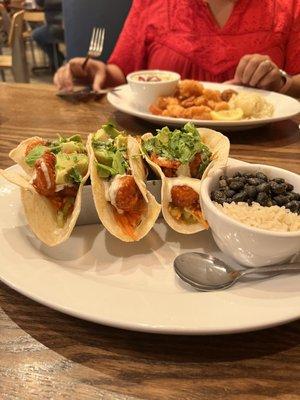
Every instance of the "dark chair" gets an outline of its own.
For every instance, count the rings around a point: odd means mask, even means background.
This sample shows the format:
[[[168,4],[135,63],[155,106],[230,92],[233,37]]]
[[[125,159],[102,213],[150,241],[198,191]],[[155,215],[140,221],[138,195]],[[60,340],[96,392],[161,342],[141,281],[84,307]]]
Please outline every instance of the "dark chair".
[[[84,57],[88,50],[89,42],[93,27],[97,26],[106,28],[106,34],[103,53],[101,59],[106,62],[114,47],[125,20],[133,0],[63,0],[63,7],[65,34],[65,38],[67,54],[68,59],[79,56]]]

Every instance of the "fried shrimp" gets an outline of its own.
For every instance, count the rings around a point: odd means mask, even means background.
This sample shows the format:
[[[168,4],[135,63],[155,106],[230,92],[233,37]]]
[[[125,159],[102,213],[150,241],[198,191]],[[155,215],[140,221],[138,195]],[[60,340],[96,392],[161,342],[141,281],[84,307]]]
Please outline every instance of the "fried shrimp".
[[[177,176],[176,172],[180,165],[181,165],[180,161],[174,160],[170,160],[160,157],[159,158],[156,154],[152,153],[150,156],[151,161],[153,161],[153,162],[161,167],[163,172],[166,177],[175,177]]]
[[[199,82],[195,80],[183,80],[179,82],[179,95],[183,98],[188,98],[192,96],[199,96],[203,94],[203,85]]]
[[[55,194],[56,184],[55,180],[56,178],[55,166],[56,162],[56,158],[54,154],[47,151],[41,158],[36,161],[35,166],[35,171],[36,175],[33,181],[33,185],[38,193],[47,197],[53,196]]]
[[[171,192],[171,196],[173,205],[177,207],[191,207],[199,205],[199,195],[190,187],[186,185],[177,185],[172,187]]]
[[[143,204],[143,198],[141,193],[132,175],[127,175],[121,178],[121,185],[119,189],[116,194],[115,202],[118,209],[128,212],[132,212],[137,211],[141,209]]]

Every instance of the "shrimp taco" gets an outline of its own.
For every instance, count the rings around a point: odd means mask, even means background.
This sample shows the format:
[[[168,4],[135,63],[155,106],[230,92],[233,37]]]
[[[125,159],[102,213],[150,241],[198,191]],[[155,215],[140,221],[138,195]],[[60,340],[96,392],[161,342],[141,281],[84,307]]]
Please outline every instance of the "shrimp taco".
[[[56,140],[48,141],[39,137],[34,137],[21,142],[17,148],[11,151],[10,156],[15,162],[21,166],[25,173],[24,176],[7,170],[0,170],[0,174],[13,183],[21,187],[21,197],[28,223],[35,235],[43,242],[49,246],[54,246],[69,238],[80,212],[82,187],[87,179],[89,162],[86,148],[79,134],[66,138],[59,136]]]
[[[118,131],[112,124],[107,124],[94,134],[90,135],[88,141],[88,149],[90,157],[90,167],[91,181],[94,199],[99,218],[102,223],[109,232],[121,240],[128,242],[137,241],[144,237],[150,230],[153,226],[160,212],[161,207],[156,201],[154,197],[146,188],[145,182],[146,176],[138,142],[133,137],[125,135],[125,133]]]
[[[188,123],[181,129],[176,129],[172,132],[167,126],[157,131],[156,137],[150,133],[143,135],[141,139],[141,147],[143,155],[156,174],[162,178],[162,190],[161,194],[162,202],[162,212],[165,219],[171,228],[180,233],[190,234],[198,232],[204,229],[209,229],[201,210],[200,197],[200,190],[201,180],[211,173],[209,171],[225,166],[227,162],[229,151],[229,141],[225,136],[218,132],[209,129],[201,128],[196,128],[192,123]]]

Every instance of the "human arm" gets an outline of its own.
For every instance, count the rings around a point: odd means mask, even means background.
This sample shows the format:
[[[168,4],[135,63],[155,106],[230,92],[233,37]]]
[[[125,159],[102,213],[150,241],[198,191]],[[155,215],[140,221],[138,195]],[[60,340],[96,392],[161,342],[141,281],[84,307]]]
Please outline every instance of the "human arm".
[[[120,68],[113,64],[106,64],[100,61],[90,59],[83,70],[82,66],[85,59],[77,57],[71,60],[57,71],[54,77],[54,83],[58,88],[60,90],[72,91],[74,86],[74,81],[83,84],[88,84],[92,85],[94,91],[97,91],[105,87],[113,87],[125,83],[125,78],[124,74]]]
[[[83,72],[81,66],[84,60],[79,58],[73,59],[67,64],[58,70],[54,78],[54,82],[59,89],[72,90],[73,86],[73,80],[79,80],[93,85],[94,91],[104,87],[120,85],[126,81],[125,76],[131,71],[144,68],[145,58],[145,17],[143,12],[145,4],[142,0],[134,0],[133,4],[117,43],[107,65],[100,61],[89,60]]]

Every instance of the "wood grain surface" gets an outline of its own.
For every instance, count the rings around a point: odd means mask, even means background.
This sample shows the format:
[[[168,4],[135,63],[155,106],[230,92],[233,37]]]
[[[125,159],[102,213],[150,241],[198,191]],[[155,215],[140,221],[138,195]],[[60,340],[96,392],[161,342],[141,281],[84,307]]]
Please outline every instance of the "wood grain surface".
[[[271,399],[300,400],[300,322],[296,321],[287,325],[258,332],[221,336],[177,337],[129,332],[97,325],[66,316],[32,301],[0,283],[0,400],[35,399],[92,399],[165,399],[260,400]],[[13,164],[6,154],[21,140],[32,135],[52,137],[58,132],[65,134],[81,133],[86,134],[96,130],[102,122],[112,117],[121,127],[135,133],[142,133],[155,127],[113,110],[103,98],[100,102],[72,104],[56,97],[52,86],[0,84],[0,167],[7,167]],[[231,143],[231,156],[247,161],[271,164],[300,173],[300,141],[299,126],[300,118],[251,131],[228,133]]]

